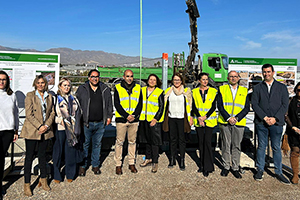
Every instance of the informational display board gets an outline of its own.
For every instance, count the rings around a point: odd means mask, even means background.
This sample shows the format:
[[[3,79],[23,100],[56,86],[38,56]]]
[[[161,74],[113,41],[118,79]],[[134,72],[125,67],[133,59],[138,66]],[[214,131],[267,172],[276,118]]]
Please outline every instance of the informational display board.
[[[39,75],[43,75],[48,81],[48,85],[49,89],[55,92],[57,91],[57,87],[59,80],[59,74],[60,54],[51,53],[31,52],[2,51],[0,51],[0,70],[6,71],[10,77],[11,83],[11,87],[14,92],[20,92],[26,95],[30,91],[34,89],[32,86],[34,78]]]
[[[257,84],[263,80],[263,77],[261,67],[265,64],[269,64],[273,65],[275,73],[274,78],[278,81],[286,85],[288,89],[290,96],[294,95],[293,92],[294,87],[297,82],[297,59],[288,59],[266,58],[242,58],[230,57],[229,60],[229,71],[235,70],[239,73],[241,78],[240,81],[240,85],[247,87],[249,90],[249,92],[252,92],[253,86]]]

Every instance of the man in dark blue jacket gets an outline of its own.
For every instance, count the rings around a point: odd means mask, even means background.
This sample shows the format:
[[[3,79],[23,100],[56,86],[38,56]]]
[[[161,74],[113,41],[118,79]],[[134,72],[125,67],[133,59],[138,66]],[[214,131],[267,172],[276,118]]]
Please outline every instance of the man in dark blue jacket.
[[[255,131],[258,136],[257,163],[257,172],[254,177],[256,181],[261,181],[263,176],[264,169],[265,163],[265,154],[266,148],[268,144],[268,136],[270,136],[271,143],[275,168],[275,175],[277,179],[281,182],[285,184],[290,184],[289,180],[284,177],[282,173],[282,168],[281,141],[283,129],[285,112],[287,112],[289,100],[289,96],[286,85],[280,83],[273,78],[274,74],[275,74],[273,66],[270,64],[266,64],[262,66],[262,73],[265,80],[255,86],[253,91],[252,98],[252,106],[255,113]]]
[[[104,83],[100,82],[100,71],[94,69],[89,72],[88,77],[89,81],[79,87],[76,93],[76,96],[81,106],[83,113],[84,130],[85,140],[83,145],[85,160],[83,165],[79,169],[79,176],[85,176],[85,172],[87,165],[87,159],[89,147],[92,139],[92,149],[91,158],[92,170],[95,175],[102,173],[99,168],[100,162],[99,157],[100,159],[101,144],[105,129],[105,125],[110,125],[113,113],[112,98],[110,89]]]

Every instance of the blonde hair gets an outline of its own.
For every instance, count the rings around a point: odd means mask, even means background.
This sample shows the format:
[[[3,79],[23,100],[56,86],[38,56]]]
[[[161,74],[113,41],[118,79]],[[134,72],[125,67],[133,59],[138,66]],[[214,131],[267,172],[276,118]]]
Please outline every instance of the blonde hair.
[[[36,84],[37,84],[39,79],[43,79],[45,83],[45,86],[44,91],[48,91],[48,82],[46,78],[42,75],[40,75],[36,77],[33,82],[33,85],[32,85],[35,89],[36,90],[37,89]]]
[[[60,88],[61,87],[63,82],[68,81],[70,85],[70,89],[68,93],[66,95],[70,94],[71,92],[72,85],[70,80],[68,78],[62,77],[64,78],[61,78],[58,85],[58,89],[57,94],[59,95],[63,95],[63,94]]]

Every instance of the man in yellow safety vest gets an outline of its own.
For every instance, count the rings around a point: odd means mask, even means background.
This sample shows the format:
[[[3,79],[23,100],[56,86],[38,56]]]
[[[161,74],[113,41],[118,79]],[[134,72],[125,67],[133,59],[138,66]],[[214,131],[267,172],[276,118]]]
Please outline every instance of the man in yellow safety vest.
[[[219,91],[217,99],[217,104],[219,112],[218,120],[220,129],[221,142],[222,148],[223,169],[220,175],[225,177],[229,174],[231,160],[232,162],[232,173],[234,177],[239,179],[243,177],[241,175],[239,172],[240,159],[241,149],[241,142],[243,138],[244,130],[246,123],[245,117],[250,109],[250,105],[248,97],[248,89],[238,84],[240,79],[239,74],[235,71],[230,71],[228,74],[228,80],[229,84],[225,85],[219,87]]]
[[[115,147],[115,154],[114,159],[116,163],[116,174],[121,175],[122,173],[122,160],[123,144],[125,140],[126,133],[127,133],[128,143],[128,158],[129,168],[132,173],[137,173],[137,170],[135,166],[135,161],[136,141],[139,117],[142,109],[142,103],[143,99],[140,85],[136,83],[133,79],[133,74],[132,70],[127,69],[124,73],[122,82],[116,85],[114,93],[114,103],[116,110],[115,114],[116,120],[116,127],[117,131]]]

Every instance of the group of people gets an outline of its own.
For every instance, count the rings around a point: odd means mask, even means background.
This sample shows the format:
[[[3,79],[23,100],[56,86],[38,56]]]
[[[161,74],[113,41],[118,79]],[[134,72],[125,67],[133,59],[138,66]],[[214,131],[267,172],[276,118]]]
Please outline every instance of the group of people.
[[[185,170],[186,133],[191,132],[191,125],[195,126],[198,138],[201,165],[197,171],[206,177],[214,171],[214,156],[211,144],[213,128],[219,124],[221,140],[223,167],[220,175],[226,177],[230,172],[237,178],[242,178],[239,170],[241,150],[241,144],[246,124],[246,116],[250,109],[250,102],[247,89],[239,84],[239,74],[235,71],[229,71],[228,76],[228,84],[220,86],[218,90],[212,87],[208,86],[209,74],[201,72],[198,76],[199,87],[192,90],[185,86],[184,79],[180,73],[174,73],[171,86],[164,91],[161,88],[161,80],[154,74],[148,75],[147,86],[142,87],[134,81],[134,74],[130,69],[125,70],[122,81],[115,85],[113,102],[111,92],[108,86],[100,81],[100,73],[95,69],[89,72],[88,81],[77,89],[75,97],[71,93],[71,81],[64,77],[59,81],[57,94],[52,96],[48,91],[47,80],[42,76],[37,76],[33,83],[34,90],[26,95],[25,102],[25,108],[26,118],[20,136],[25,138],[26,152],[24,171],[24,195],[32,196],[30,182],[32,163],[36,150],[39,162],[40,174],[39,185],[46,191],[50,190],[47,179],[47,160],[46,152],[49,140],[54,137],[53,154],[54,182],[59,184],[63,180],[61,168],[64,162],[67,182],[72,182],[77,175],[84,176],[88,167],[88,155],[91,148],[91,159],[92,170],[96,176],[101,173],[99,160],[102,140],[106,126],[111,123],[113,115],[113,103],[115,107],[116,137],[114,157],[117,175],[123,175],[123,145],[127,134],[128,146],[128,168],[133,173],[137,173],[136,162],[136,141],[146,144],[145,158],[140,167],[152,166],[151,172],[156,173],[158,169],[159,148],[162,143],[162,131],[169,133],[170,145],[169,168],[173,168],[177,160],[180,170]],[[252,107],[255,113],[255,131],[258,136],[257,163],[257,172],[253,177],[258,181],[262,181],[265,164],[265,151],[270,137],[274,161],[276,178],[284,184],[291,183],[282,173],[281,141],[283,126],[287,120],[287,131],[291,148],[291,165],[293,169],[292,184],[298,184],[300,135],[300,83],[296,84],[295,91],[296,95],[289,104],[289,97],[286,86],[273,79],[274,73],[273,65],[266,64],[262,66],[263,81],[255,86],[252,95]],[[11,142],[18,139],[18,109],[16,97],[10,87],[10,81],[8,76],[4,71],[0,71],[0,131],[1,151],[0,176],[2,181],[5,154]],[[217,107],[220,114],[215,113]]]

